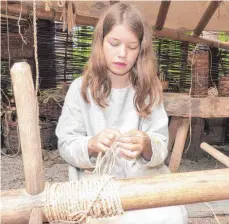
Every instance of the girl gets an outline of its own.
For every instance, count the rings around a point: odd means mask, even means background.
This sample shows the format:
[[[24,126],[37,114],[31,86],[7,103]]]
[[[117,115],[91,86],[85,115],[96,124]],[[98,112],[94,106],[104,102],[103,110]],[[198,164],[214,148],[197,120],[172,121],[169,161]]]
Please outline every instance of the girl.
[[[168,119],[161,100],[162,90],[157,74],[156,58],[152,49],[152,36],[151,29],[145,18],[134,6],[118,3],[109,8],[100,19],[95,29],[91,55],[82,77],[75,80],[71,85],[66,97],[64,106],[56,130],[60,154],[70,165],[69,172],[70,180],[80,179],[87,174],[86,170],[93,170],[98,152],[106,152],[115,141],[115,150],[119,150],[119,155],[111,174],[117,178],[149,176],[170,172],[164,164],[167,153],[168,131]],[[122,216],[106,223],[159,223],[180,224],[187,223],[186,211],[182,205],[163,208],[149,209],[127,212]]]

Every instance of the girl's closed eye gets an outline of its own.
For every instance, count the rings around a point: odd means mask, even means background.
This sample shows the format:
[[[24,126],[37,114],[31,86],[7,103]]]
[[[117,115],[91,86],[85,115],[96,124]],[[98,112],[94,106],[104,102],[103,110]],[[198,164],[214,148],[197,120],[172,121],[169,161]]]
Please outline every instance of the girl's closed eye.
[[[120,45],[120,41],[116,40],[112,40],[114,41],[109,41],[110,45],[115,47]]]
[[[138,48],[140,46],[137,44],[132,44],[128,45],[128,48],[132,50],[134,50]]]

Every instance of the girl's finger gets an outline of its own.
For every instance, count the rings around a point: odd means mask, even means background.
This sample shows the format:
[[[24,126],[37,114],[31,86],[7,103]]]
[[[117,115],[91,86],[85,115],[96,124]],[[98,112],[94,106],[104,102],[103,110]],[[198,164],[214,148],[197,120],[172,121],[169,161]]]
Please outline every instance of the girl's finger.
[[[110,148],[106,146],[100,142],[98,144],[98,149],[103,152],[107,152],[109,149]]]
[[[116,137],[120,137],[121,135],[120,131],[119,131],[115,129],[105,129],[106,132],[109,132],[115,134]]]
[[[121,142],[117,142],[117,146],[118,146],[127,150],[132,151],[139,151],[140,150],[140,146],[137,144],[125,143]]]
[[[116,134],[112,132],[107,132],[106,130],[105,135],[106,137],[113,142],[113,140],[114,142],[117,137]]]
[[[134,152],[121,148],[120,151],[120,155],[125,158],[129,160],[132,160],[137,158],[139,154],[137,151],[134,151]]]
[[[139,137],[127,137],[123,136],[119,138],[118,137],[117,142],[127,143],[136,144],[137,144],[141,142],[141,138]]]
[[[100,141],[101,143],[107,147],[110,147],[111,146],[113,142],[108,138],[107,137],[103,137]]]

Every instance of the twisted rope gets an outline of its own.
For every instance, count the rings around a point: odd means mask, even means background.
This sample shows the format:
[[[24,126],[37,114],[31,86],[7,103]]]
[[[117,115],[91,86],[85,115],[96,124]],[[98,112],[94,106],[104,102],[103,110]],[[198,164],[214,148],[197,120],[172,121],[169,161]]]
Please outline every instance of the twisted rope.
[[[88,223],[91,218],[103,218],[120,215],[124,212],[123,211],[120,198],[117,192],[117,187],[112,177],[110,176],[105,176],[98,178],[96,176],[92,176],[88,178],[84,178],[79,181],[74,181],[63,183],[59,183],[49,184],[47,183],[45,192],[46,194],[46,205],[43,210],[49,222],[62,221],[60,222]]]

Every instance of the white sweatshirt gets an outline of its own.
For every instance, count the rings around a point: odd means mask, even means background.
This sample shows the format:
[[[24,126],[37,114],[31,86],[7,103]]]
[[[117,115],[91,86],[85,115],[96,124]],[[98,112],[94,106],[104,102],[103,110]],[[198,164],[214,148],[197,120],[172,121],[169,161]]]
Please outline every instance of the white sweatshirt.
[[[60,118],[59,119],[56,131],[58,139],[58,143],[60,154],[71,166],[78,168],[79,173],[78,178],[82,177],[84,169],[94,169],[96,158],[89,157],[88,150],[88,142],[91,137],[96,135],[103,130],[109,128],[113,128],[118,129],[122,134],[133,129],[138,129],[147,133],[151,137],[152,153],[151,161],[146,161],[142,158],[138,160],[127,160],[123,158],[119,157],[111,174],[116,177],[120,178],[150,175],[169,172],[167,168],[163,163],[167,155],[168,129],[168,119],[163,104],[156,106],[152,111],[151,116],[147,119],[141,119],[135,110],[133,100],[135,91],[131,86],[121,89],[112,89],[108,100],[109,104],[108,108],[103,109],[96,105],[93,100],[89,89],[87,92],[91,103],[89,104],[84,101],[81,95],[80,90],[82,81],[82,77],[81,77],[73,81],[66,96],[65,101]],[[70,168],[70,179],[75,179],[72,172],[77,172]]]
[[[118,178],[145,176],[151,176],[163,173],[168,173],[169,169],[164,165],[164,161],[167,155],[168,131],[168,119],[163,104],[154,108],[149,119],[141,119],[136,112],[133,102],[134,94],[134,90],[131,86],[127,88],[119,89],[112,89],[109,99],[109,105],[106,109],[102,109],[94,103],[89,90],[87,92],[91,103],[89,104],[84,101],[80,93],[82,78],[77,78],[71,85],[67,94],[60,118],[59,119],[56,131],[58,138],[58,143],[60,154],[69,164],[69,180],[80,179],[89,173],[84,170],[92,171],[95,166],[96,158],[89,157],[88,150],[88,142],[91,137],[96,135],[103,130],[109,128],[113,128],[118,129],[122,134],[133,129],[138,129],[147,133],[151,137],[152,153],[151,161],[147,161],[142,158],[135,160],[127,160],[121,157],[116,158],[116,162],[111,174]],[[108,219],[102,223],[95,220],[91,223],[117,224],[187,224],[187,213],[184,206],[171,206],[167,207],[140,210],[125,212],[122,216]]]

